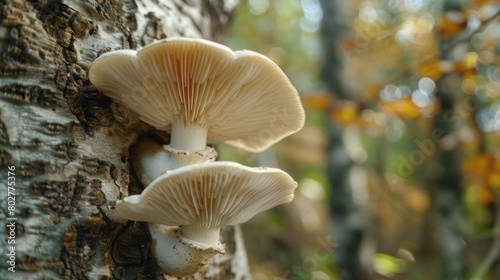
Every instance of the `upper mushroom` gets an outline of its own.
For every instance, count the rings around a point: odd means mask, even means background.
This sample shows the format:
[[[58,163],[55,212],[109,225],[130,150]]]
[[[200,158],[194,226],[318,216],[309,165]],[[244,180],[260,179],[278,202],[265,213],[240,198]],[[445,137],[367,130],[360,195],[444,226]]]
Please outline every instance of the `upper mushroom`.
[[[205,149],[207,143],[226,141],[230,144],[252,152],[262,151],[281,139],[301,129],[305,119],[304,111],[296,90],[281,69],[269,59],[255,52],[244,50],[235,52],[220,44],[200,39],[176,38],[158,41],[147,46],[139,51],[125,50],[112,51],[103,55],[93,62],[89,72],[90,81],[105,94],[118,101],[138,114],[142,120],[158,129],[171,132],[171,147],[176,150],[199,151]]]

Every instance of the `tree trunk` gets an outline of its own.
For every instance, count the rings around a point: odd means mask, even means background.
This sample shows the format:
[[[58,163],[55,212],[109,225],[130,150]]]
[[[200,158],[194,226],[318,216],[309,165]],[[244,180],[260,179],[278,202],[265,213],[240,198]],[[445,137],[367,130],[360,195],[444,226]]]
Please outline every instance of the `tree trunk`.
[[[155,264],[149,253],[150,239],[145,223],[127,221],[119,217],[113,210],[116,201],[134,193],[140,193],[143,187],[130,169],[130,150],[138,137],[150,129],[134,115],[98,92],[88,81],[87,72],[91,62],[104,52],[116,49],[137,49],[157,39],[179,36],[207,38],[220,42],[224,37],[237,0],[146,0],[142,1],[126,0],[0,0],[0,49],[1,53],[0,106],[0,155],[1,245],[0,279],[150,279],[167,278]],[[248,279],[248,266],[239,228],[226,227],[222,233],[226,248],[226,254],[215,259],[208,269],[195,275],[195,279]]]
[[[441,214],[440,221],[442,225],[441,232],[442,266],[442,279],[466,279],[467,274],[464,256],[466,245],[464,241],[464,226],[463,221],[465,220],[464,197],[464,193],[462,183],[461,160],[462,157],[459,145],[443,145],[437,145],[437,153],[442,169],[430,184],[435,187],[432,197],[437,212]],[[435,130],[440,132],[442,136],[438,141],[443,143],[448,139],[455,137],[457,128],[455,123],[450,120],[450,113],[456,114],[454,112],[459,100],[457,94],[452,94],[444,91],[443,79],[438,81],[438,89],[435,95],[439,98],[441,105],[440,111],[434,118]],[[451,41],[438,36],[440,51],[441,60],[454,60],[453,53],[449,48]],[[466,8],[464,6],[465,2],[460,0],[445,0],[443,3],[443,12],[448,12],[454,10],[459,11]],[[472,103],[476,105],[474,100],[471,98],[464,103],[468,106]],[[470,114],[475,115],[475,108],[470,110]]]
[[[329,138],[328,151],[328,163],[327,170],[331,191],[329,201],[333,227],[333,232],[338,246],[334,251],[334,257],[340,270],[341,279],[352,280],[367,278],[367,270],[362,264],[360,259],[362,242],[365,236],[368,217],[366,211],[362,205],[354,199],[353,189],[360,186],[353,186],[352,177],[360,175],[361,169],[357,167],[350,153],[346,150],[345,135],[346,131],[334,122],[330,121],[328,127]],[[345,6],[346,2],[339,0],[321,0],[321,4],[324,15],[321,26],[322,44],[324,56],[324,63],[321,74],[321,78],[327,89],[332,95],[333,99],[353,99],[344,81],[343,73],[344,65],[339,43],[348,30]],[[359,133],[356,128],[350,130],[356,138]]]

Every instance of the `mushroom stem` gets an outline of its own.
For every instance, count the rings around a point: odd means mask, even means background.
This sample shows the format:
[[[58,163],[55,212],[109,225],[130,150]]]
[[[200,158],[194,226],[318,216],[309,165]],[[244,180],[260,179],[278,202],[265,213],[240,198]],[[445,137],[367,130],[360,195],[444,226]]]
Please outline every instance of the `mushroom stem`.
[[[225,253],[225,247],[219,242],[214,246],[209,246],[186,238],[180,234],[178,227],[167,226],[161,224],[149,223],[149,228],[152,239],[152,252],[158,265],[168,274],[173,276],[182,277],[194,274],[201,269],[206,268],[215,255]]]
[[[214,246],[218,244],[219,239],[220,227],[210,228],[203,228],[197,225],[184,225],[181,230],[184,237],[200,243],[202,243],[210,246]]]
[[[207,141],[208,128],[194,125],[190,124],[174,123],[172,127],[171,136],[171,141],[170,146],[174,149],[178,150],[191,151],[199,151],[205,149]]]

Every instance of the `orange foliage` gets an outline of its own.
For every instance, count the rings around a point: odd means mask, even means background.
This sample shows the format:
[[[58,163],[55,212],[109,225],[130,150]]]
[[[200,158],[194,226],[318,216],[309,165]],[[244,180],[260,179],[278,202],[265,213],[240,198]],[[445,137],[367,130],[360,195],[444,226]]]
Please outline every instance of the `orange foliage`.
[[[332,120],[342,125],[347,125],[356,123],[358,119],[359,107],[357,103],[352,101],[341,100],[343,101],[336,101],[333,108],[330,112],[330,116]]]
[[[469,76],[475,74],[478,61],[478,57],[477,53],[471,52],[470,52],[461,60],[456,63],[454,69],[455,72],[464,76]]]
[[[454,72],[458,74],[462,75],[466,77],[473,75],[476,73],[479,58],[478,54],[474,52],[470,52],[465,55],[463,59],[455,62],[449,61],[439,60],[436,58],[431,59],[417,66],[417,70],[418,74],[423,77],[427,77],[435,81],[441,78],[445,73]]]
[[[471,158],[465,161],[462,166],[462,170],[466,175],[478,178],[482,182],[482,186],[488,189],[500,189],[500,158],[494,156],[494,155],[486,153],[482,153]]]
[[[467,24],[467,18],[465,14],[461,12],[457,11],[453,11],[451,12],[447,12],[442,15],[440,22],[438,31],[441,37],[445,38],[449,38],[455,36],[466,28]]]
[[[500,191],[500,173],[498,173],[499,171],[495,172],[492,172],[488,175],[487,180],[488,186],[490,186],[492,188],[499,189]]]
[[[442,77],[442,75],[449,72],[453,70],[454,66],[452,62],[445,61],[441,61],[437,59],[432,59],[430,60],[425,62],[419,65],[417,69],[418,74],[423,77],[427,77],[435,81]]]
[[[413,210],[419,213],[424,213],[428,208],[430,203],[429,200],[428,196],[421,190],[414,188],[406,188],[406,192],[404,198],[405,203]]]
[[[379,96],[380,92],[384,87],[384,85],[380,84],[375,84],[371,85],[367,88],[366,93],[364,97],[367,101],[376,101]]]
[[[476,7],[481,7],[489,4],[493,2],[495,0],[471,0],[471,4],[472,4]]]
[[[495,158],[492,163],[492,169],[489,176],[487,181],[489,186],[500,190],[500,158]]]
[[[422,114],[418,106],[415,105],[409,96],[404,98],[398,99],[394,101],[387,101],[379,100],[379,106],[383,112],[389,115],[396,116],[405,119],[411,119],[409,120],[415,119],[421,116]]]
[[[479,201],[482,205],[486,205],[490,203],[494,200],[494,195],[491,189],[483,186],[480,186],[478,190],[479,192]]]
[[[462,164],[462,171],[467,174],[469,174],[475,176],[483,176],[485,172],[489,169],[490,163],[490,155],[486,153],[482,153],[464,161]]]
[[[322,92],[320,93],[314,93],[305,95],[303,98],[304,103],[306,108],[317,111],[324,111],[329,107],[331,98],[326,92]]]

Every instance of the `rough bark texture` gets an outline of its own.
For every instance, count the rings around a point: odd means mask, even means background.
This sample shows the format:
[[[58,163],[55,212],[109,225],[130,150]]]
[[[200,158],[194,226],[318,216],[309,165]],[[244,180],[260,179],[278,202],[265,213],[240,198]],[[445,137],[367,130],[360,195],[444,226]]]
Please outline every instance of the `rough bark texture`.
[[[1,250],[0,279],[149,279],[166,278],[156,266],[148,251],[150,240],[146,224],[127,221],[117,216],[113,209],[116,200],[141,191],[143,187],[130,169],[130,150],[138,137],[151,129],[124,108],[117,105],[97,91],[87,80],[87,71],[92,61],[102,53],[110,50],[126,48],[136,49],[157,39],[178,36],[205,38],[220,41],[224,38],[230,18],[238,1],[209,0],[80,0],[76,1],[44,0],[0,0],[0,148],[1,215],[0,220]],[[226,254],[217,258],[207,271],[195,275],[195,279],[243,279],[248,277],[248,270],[242,241],[238,229],[227,227],[222,235],[227,245]],[[15,221],[15,273],[8,270],[7,257],[9,246],[6,236],[10,234],[6,224]],[[7,186],[9,166],[15,166],[15,212],[7,211]]]

